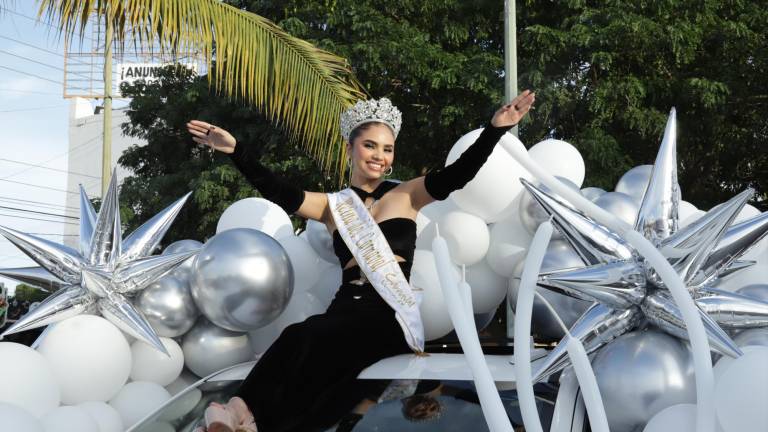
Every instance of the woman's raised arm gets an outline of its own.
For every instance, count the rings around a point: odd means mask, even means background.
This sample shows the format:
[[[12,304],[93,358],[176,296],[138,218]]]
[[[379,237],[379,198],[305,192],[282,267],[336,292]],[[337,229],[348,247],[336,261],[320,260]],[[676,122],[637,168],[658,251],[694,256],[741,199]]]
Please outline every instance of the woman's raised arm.
[[[236,139],[226,130],[198,120],[192,120],[187,123],[187,128],[196,143],[208,146],[215,150],[228,154],[237,168],[246,178],[261,194],[265,198],[277,204],[289,214],[296,214],[302,217],[326,222],[328,215],[327,209],[328,205],[327,197],[324,193],[312,192],[307,192],[277,175],[261,164],[254,152],[250,152],[246,145],[237,145]]]
[[[506,131],[518,124],[530,109],[535,99],[535,94],[527,89],[509,103],[499,108],[478,138],[459,158],[450,165],[431,172],[424,176],[415,178],[407,182],[403,187],[410,195],[412,207],[418,211],[424,206],[436,200],[445,200],[451,192],[463,188],[469,181],[473,179],[492,152],[496,144]]]

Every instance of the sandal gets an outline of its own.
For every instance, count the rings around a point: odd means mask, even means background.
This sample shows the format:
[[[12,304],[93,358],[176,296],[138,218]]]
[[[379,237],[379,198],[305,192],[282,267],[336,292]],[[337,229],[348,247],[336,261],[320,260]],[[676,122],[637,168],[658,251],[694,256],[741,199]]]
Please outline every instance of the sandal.
[[[213,403],[207,407],[204,414],[205,423],[207,432],[235,432],[236,426],[233,414],[225,406],[215,403]]]

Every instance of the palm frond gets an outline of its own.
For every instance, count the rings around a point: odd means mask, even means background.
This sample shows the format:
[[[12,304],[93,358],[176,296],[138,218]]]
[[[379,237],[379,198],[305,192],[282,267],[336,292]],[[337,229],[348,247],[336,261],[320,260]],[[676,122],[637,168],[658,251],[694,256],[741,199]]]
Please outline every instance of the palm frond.
[[[317,160],[325,172],[332,172],[332,162],[337,162],[336,172],[344,172],[344,148],[339,132],[340,113],[356,101],[367,97],[364,89],[353,75],[346,60],[290,35],[268,19],[224,4],[217,0],[40,0],[39,13],[67,36],[84,35],[89,18],[95,16],[112,21],[115,41],[121,45],[129,38],[140,47],[150,47],[155,42],[176,52],[199,52],[209,68],[209,80],[216,90],[234,98],[241,99],[260,109],[272,122],[288,131],[289,135]]]

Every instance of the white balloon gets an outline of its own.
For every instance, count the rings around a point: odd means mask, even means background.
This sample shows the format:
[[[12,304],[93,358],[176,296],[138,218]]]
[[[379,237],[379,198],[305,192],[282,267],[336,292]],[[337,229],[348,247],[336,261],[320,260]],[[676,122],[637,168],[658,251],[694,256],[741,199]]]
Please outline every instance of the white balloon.
[[[307,292],[306,293],[294,294],[284,312],[280,315],[276,321],[266,326],[248,333],[249,340],[255,354],[260,354],[266,351],[279,336],[285,328],[292,324],[304,321],[311,316],[322,313],[327,309],[326,305],[311,293]]]
[[[681,223],[699,212],[698,208],[694,205],[686,201],[680,200],[678,208],[678,219]]]
[[[731,364],[735,359],[727,356],[721,356],[713,366],[713,371],[715,382],[718,382],[727,369],[729,368]],[[750,345],[744,346],[735,341],[739,346],[743,353],[751,352],[752,351],[761,349],[760,346]]]
[[[310,219],[307,219],[306,230],[302,234],[306,233],[307,240],[317,254],[324,260],[332,264],[339,265],[338,257],[335,254],[333,247],[333,241],[332,237],[324,223]]]
[[[695,404],[677,404],[666,408],[655,415],[647,424],[642,432],[667,432],[671,431],[680,432],[696,432],[695,426],[696,424],[696,410],[697,408]]]
[[[639,209],[639,202],[634,200],[633,197],[621,192],[607,192],[596,199],[595,204],[631,225],[634,225],[636,220]]]
[[[536,144],[530,148],[528,152],[531,159],[538,163],[553,176],[558,176],[566,178],[574,183],[580,188],[585,178],[585,163],[579,151],[572,145],[564,141],[553,139],[547,139]]]
[[[739,223],[756,216],[760,215],[762,213],[758,209],[753,206],[747,203],[742,209],[733,222],[734,224]]]
[[[472,287],[472,301],[474,314],[484,314],[494,311],[504,299],[507,293],[508,282],[507,278],[501,276],[494,272],[485,259],[473,265],[466,268],[466,277],[467,283]]]
[[[510,205],[524,188],[518,178],[532,179],[532,177],[501,145],[497,145],[488,159],[472,180],[462,189],[452,193],[451,198],[462,210],[478,216],[489,223],[497,221],[508,215]],[[462,136],[452,148],[447,158],[446,165],[452,164],[479,136],[482,130],[478,129]],[[513,134],[507,133],[499,139],[525,151],[523,144]]]
[[[768,347],[754,346],[752,350],[746,351],[744,355],[732,361],[715,384],[715,392],[717,416],[720,424],[724,432],[763,432],[768,430],[768,411],[766,404],[768,397]]]
[[[278,239],[278,242],[282,245],[290,259],[293,268],[294,278],[294,294],[301,293],[308,291],[314,284],[321,268],[325,266],[326,261],[321,259],[308,242],[303,239],[296,236],[287,236]]]
[[[104,318],[92,315],[79,315],[59,322],[52,328],[37,349],[49,362],[60,386],[63,404],[73,405],[88,401],[106,401],[113,397],[127,381],[131,368],[132,357],[130,347],[120,330]]]
[[[120,414],[111,406],[104,402],[86,402],[76,405],[81,408],[91,416],[97,424],[99,432],[123,432],[125,429]]]
[[[586,198],[593,202],[600,196],[607,192],[601,188],[595,187],[587,187],[582,189],[581,190],[581,194]]]
[[[481,218],[465,212],[457,211],[453,211],[444,215],[439,222],[440,235],[445,239],[449,249],[451,258],[454,263],[460,265],[472,265],[483,259],[488,250],[490,240],[488,228],[486,224]]]
[[[707,212],[697,209],[690,213],[684,218],[679,218],[679,229],[681,229],[696,221]]]
[[[170,355],[169,357],[142,341],[136,341],[131,345],[132,359],[133,359],[130,377],[133,381],[147,381],[154,382],[162,386],[168,385],[176,379],[180,374],[184,365],[184,358],[182,349],[177,342],[170,338],[163,337],[159,338]]]
[[[431,250],[432,242],[436,233],[435,228],[442,216],[452,211],[459,211],[461,210],[450,197],[441,201],[435,201],[423,207],[417,214],[416,220],[417,230],[416,249]]]
[[[316,281],[308,291],[308,292],[314,296],[327,308],[331,303],[342,282],[342,271],[341,266],[338,264],[326,264],[322,266],[320,271],[316,276]]]
[[[59,406],[61,398],[61,392],[54,372],[49,362],[38,352],[24,345],[10,342],[0,342],[0,403],[7,403],[12,404],[39,418],[47,412]]]
[[[410,281],[414,289],[422,289],[422,295],[420,311],[425,333],[425,341],[433,340],[444,336],[453,330],[453,325],[447,310],[437,272],[434,256],[431,251],[416,249],[414,255]],[[459,269],[454,266],[456,280],[459,279]]]
[[[277,239],[286,236],[292,236],[294,232],[292,224],[290,219],[283,209],[276,204],[263,198],[247,198],[234,203],[225,210],[221,216],[217,225],[216,233],[235,228],[247,228],[256,229],[265,233]]]
[[[628,170],[620,179],[615,187],[615,191],[629,195],[635,201],[639,204],[642,200],[650,180],[653,168],[653,165],[640,165]]]
[[[45,432],[99,432],[99,426],[95,419],[83,408],[76,406],[61,406],[45,414],[41,420]]]
[[[109,401],[109,404],[119,412],[126,428],[130,428],[145,417],[156,410],[171,398],[170,393],[164,388],[158,384],[151,382],[135,381],[127,384],[121,389],[117,395]]]
[[[490,230],[490,243],[486,259],[491,268],[499,275],[507,277],[512,277],[515,265],[522,260],[524,260],[529,246],[532,239],[530,232],[520,222],[518,214],[512,214],[511,216],[494,224]]]
[[[43,424],[40,421],[36,416],[27,410],[17,405],[5,402],[0,402],[0,423],[5,431],[42,432],[44,432]]]

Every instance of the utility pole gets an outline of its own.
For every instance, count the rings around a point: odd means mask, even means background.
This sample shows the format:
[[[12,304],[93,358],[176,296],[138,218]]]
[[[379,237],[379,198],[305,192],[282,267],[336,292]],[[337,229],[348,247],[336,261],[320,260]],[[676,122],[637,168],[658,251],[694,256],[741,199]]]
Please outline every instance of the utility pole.
[[[518,95],[517,80],[517,64],[516,41],[516,9],[515,0],[505,0],[505,23],[504,27],[505,39],[504,49],[505,71],[505,101],[508,103]],[[516,126],[511,130],[515,136],[518,136],[518,127]]]
[[[104,99],[103,122],[103,148],[102,171],[102,198],[106,197],[107,190],[111,177],[111,146],[112,100],[112,51],[113,29],[113,24],[108,8],[106,18],[105,47],[104,82]],[[109,3],[105,6],[109,8]]]
[[[505,39],[504,48],[505,70],[505,101],[508,103],[518,95],[517,83],[517,67],[516,44],[516,13],[515,0],[505,0],[505,20],[504,27]],[[511,341],[514,337],[514,319],[515,315],[510,303],[509,297],[505,300],[506,308],[507,339]],[[512,129],[512,132],[517,138],[518,134],[518,125]]]

